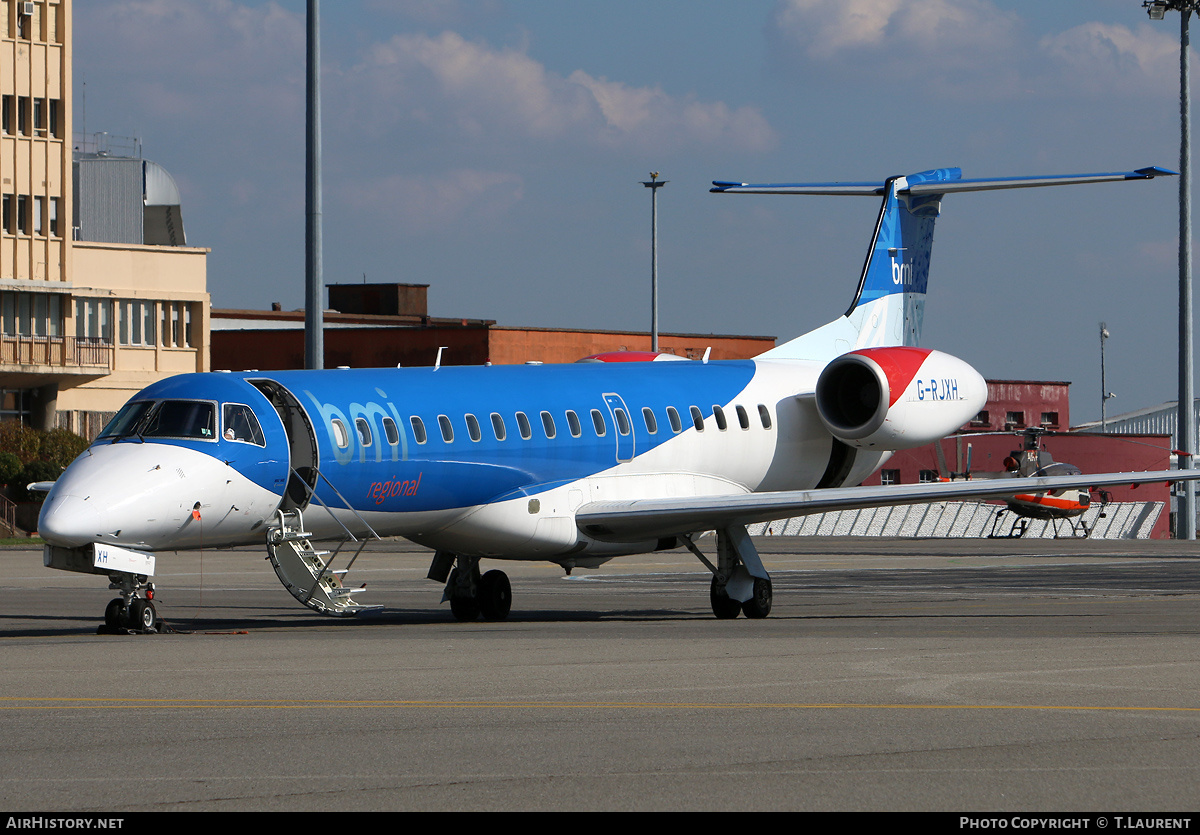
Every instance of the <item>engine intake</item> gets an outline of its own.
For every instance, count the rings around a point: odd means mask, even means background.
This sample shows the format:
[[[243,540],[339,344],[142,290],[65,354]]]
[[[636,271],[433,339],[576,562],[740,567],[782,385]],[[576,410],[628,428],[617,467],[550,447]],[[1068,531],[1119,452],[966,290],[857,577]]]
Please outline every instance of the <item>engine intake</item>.
[[[966,423],[986,405],[987,393],[986,381],[971,366],[956,357],[937,351],[907,347],[860,349],[836,358],[822,372],[816,385],[816,405],[822,422],[831,434],[848,445],[860,448],[897,450],[921,446],[946,436]]]

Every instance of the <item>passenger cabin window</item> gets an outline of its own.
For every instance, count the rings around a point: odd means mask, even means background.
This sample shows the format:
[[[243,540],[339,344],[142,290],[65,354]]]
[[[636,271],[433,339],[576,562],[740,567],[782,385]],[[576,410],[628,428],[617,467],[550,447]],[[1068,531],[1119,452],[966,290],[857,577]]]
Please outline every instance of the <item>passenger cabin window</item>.
[[[728,426],[723,409],[717,405],[713,405],[713,414],[718,430],[722,431],[726,431]]]
[[[704,419],[702,413],[699,408],[695,406],[690,406],[690,412],[696,432],[704,432]]]
[[[394,446],[399,444],[399,433],[398,428],[394,420],[389,417],[384,417],[382,421],[386,439],[388,444]]]
[[[598,410],[594,409],[590,412],[593,423],[595,432],[598,437],[604,437],[606,434],[606,425],[602,413]]]
[[[770,429],[772,425],[771,416],[766,406],[760,403],[757,407],[762,425],[764,429]]]
[[[476,417],[472,414],[465,414],[465,421],[470,439],[474,442],[481,441],[481,432],[479,423]]]
[[[648,407],[643,407],[642,412],[647,432],[650,434],[657,434],[657,425],[656,418],[652,409]]]
[[[417,416],[410,416],[410,422],[414,434],[414,438],[417,444],[425,444],[427,441],[427,434],[422,419]]]
[[[621,408],[614,409],[615,420],[619,434],[623,436],[629,435],[631,431],[631,423],[625,410]]]
[[[333,430],[335,443],[340,448],[347,448],[349,445],[349,438],[347,428],[340,419],[332,418],[331,425]]]
[[[740,405],[736,405],[736,412],[738,419],[739,425],[742,430],[748,430],[750,425],[748,414],[745,408]]]
[[[438,415],[438,421],[442,437],[445,443],[452,443],[454,438],[453,428],[449,417],[445,415]]]
[[[247,405],[228,403],[223,405],[223,436],[225,440],[243,442],[265,447],[265,439],[259,423],[253,412]]]
[[[490,417],[494,434],[497,441],[504,441],[506,438],[506,428],[502,416],[497,413],[492,413]]]
[[[366,447],[371,446],[373,440],[371,428],[367,420],[361,417],[355,419],[355,424],[361,446]]]
[[[577,438],[581,436],[582,432],[581,427],[581,423],[576,412],[569,410],[565,412],[567,420],[568,426],[571,435]]]
[[[555,438],[556,432],[555,424],[552,415],[546,411],[542,411],[540,415],[544,431],[547,439],[551,439]]]
[[[682,425],[680,415],[674,406],[668,406],[666,411],[672,431],[677,434],[682,431]]]
[[[528,418],[524,412],[517,412],[515,416],[520,434],[523,440],[527,440],[531,439],[532,435],[531,425]]]

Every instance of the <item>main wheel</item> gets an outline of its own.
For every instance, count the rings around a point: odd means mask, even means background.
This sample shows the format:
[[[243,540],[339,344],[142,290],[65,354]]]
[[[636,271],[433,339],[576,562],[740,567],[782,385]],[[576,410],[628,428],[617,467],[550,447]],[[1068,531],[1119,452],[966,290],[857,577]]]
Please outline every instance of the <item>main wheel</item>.
[[[511,586],[506,574],[499,570],[491,570],[483,574],[478,585],[478,604],[484,620],[497,621],[506,619],[511,609]]]
[[[124,602],[121,598],[114,598],[107,606],[105,611],[104,618],[105,626],[109,628],[118,629],[126,625],[123,621],[125,607]]]
[[[131,602],[129,608],[129,616],[131,628],[149,631],[153,629],[156,621],[156,611],[152,602],[144,599],[138,598]]]
[[[718,619],[735,619],[741,611],[743,605],[738,601],[731,599],[728,595],[725,585],[720,583],[715,575],[710,584],[710,600],[713,613]]]
[[[753,586],[753,596],[742,604],[742,609],[747,618],[761,619],[767,617],[771,610],[773,593],[770,579],[755,578]]]
[[[461,597],[453,597],[449,600],[452,613],[456,620],[463,622],[469,622],[477,619],[480,612],[480,606],[477,598]]]

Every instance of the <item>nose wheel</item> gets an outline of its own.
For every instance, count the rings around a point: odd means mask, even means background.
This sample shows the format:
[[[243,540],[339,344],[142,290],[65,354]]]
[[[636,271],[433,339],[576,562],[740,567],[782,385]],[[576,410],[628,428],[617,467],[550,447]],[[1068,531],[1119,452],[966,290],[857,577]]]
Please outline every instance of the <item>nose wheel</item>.
[[[104,617],[104,624],[98,631],[109,634],[127,634],[131,632],[146,634],[161,632],[161,623],[153,602],[154,586],[142,575],[111,575],[110,588],[121,590],[122,595],[110,601],[105,610]]]
[[[128,603],[122,598],[114,598],[108,605],[105,610],[103,631],[111,633],[126,633],[131,630],[142,633],[155,633],[159,631],[159,620],[155,606],[151,600],[136,598]]]

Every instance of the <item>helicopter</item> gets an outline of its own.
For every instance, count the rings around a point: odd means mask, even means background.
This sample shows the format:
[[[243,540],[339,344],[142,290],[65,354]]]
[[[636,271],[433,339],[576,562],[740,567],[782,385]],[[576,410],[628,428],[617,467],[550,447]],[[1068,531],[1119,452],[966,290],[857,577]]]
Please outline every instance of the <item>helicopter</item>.
[[[1112,499],[1108,491],[1097,491],[1101,510],[1089,523],[1081,517],[1093,506],[1091,491],[1087,486],[1040,493],[1017,493],[1004,499],[1005,505],[995,516],[989,538],[1019,538],[1025,534],[1032,520],[1044,520],[1050,523],[1057,539],[1061,536],[1087,538],[1098,521],[1107,516],[1104,507]],[[971,472],[971,444],[967,445],[966,466],[964,472],[950,472],[946,465],[945,457],[940,444],[934,444],[940,481],[1016,478],[1037,476],[1081,475],[1082,471],[1073,464],[1055,461],[1051,453],[1042,447],[1042,438],[1046,435],[1077,435],[1081,433],[1059,433],[1040,427],[1027,427],[1016,432],[963,433],[976,436],[1017,434],[1022,440],[1021,449],[1011,451],[1003,460],[1004,471]],[[998,533],[1007,514],[1011,514],[1011,525],[1007,533]],[[1060,533],[1065,528],[1069,533]]]

